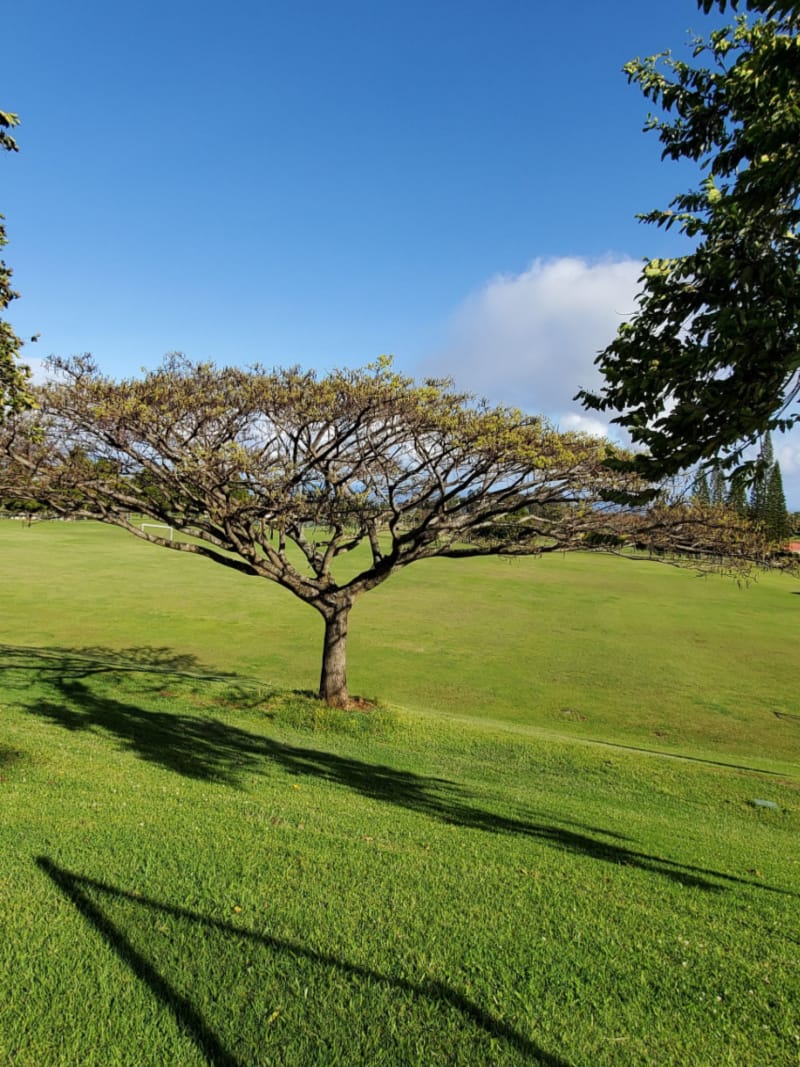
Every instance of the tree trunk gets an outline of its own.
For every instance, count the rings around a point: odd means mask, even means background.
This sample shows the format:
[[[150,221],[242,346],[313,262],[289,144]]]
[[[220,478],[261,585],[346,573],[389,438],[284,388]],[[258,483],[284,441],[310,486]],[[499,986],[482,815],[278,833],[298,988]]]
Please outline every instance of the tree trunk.
[[[336,707],[347,707],[349,700],[346,677],[346,645],[348,618],[351,603],[336,607],[331,614],[325,616],[325,631],[319,697],[330,705]]]

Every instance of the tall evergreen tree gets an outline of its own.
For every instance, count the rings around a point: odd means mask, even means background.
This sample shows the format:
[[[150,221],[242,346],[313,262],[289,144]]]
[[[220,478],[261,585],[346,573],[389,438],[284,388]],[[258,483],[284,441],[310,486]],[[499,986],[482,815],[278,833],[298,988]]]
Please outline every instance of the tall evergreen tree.
[[[746,515],[748,510],[747,494],[746,489],[746,473],[740,470],[736,470],[732,475],[729,482],[726,500],[727,506],[740,515]]]
[[[765,531],[770,540],[783,541],[788,537],[791,531],[780,467],[777,461],[772,464],[768,480],[766,496],[764,521]]]
[[[721,505],[725,503],[726,495],[726,488],[725,477],[721,465],[716,460],[711,468],[710,487],[710,499],[712,504],[717,505]]]
[[[709,486],[707,477],[705,471],[700,471],[693,484],[692,493],[692,498],[694,502],[703,505],[708,505],[711,501]]]
[[[757,522],[766,522],[766,516],[768,488],[771,471],[775,461],[774,450],[771,439],[771,435],[768,433],[763,436],[756,468],[756,474],[752,484],[749,509],[751,517]]]

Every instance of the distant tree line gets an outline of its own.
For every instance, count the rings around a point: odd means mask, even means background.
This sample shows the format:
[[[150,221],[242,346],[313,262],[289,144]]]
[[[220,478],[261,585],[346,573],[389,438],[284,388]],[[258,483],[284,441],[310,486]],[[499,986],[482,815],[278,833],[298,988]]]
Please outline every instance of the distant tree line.
[[[770,541],[777,542],[784,541],[794,533],[798,516],[788,512],[779,462],[775,456],[771,437],[768,433],[762,438],[754,475],[749,486],[745,471],[734,471],[730,478],[726,478],[721,462],[713,462],[707,474],[705,470],[698,472],[693,485],[693,497],[696,502],[707,505],[725,506],[759,524]]]

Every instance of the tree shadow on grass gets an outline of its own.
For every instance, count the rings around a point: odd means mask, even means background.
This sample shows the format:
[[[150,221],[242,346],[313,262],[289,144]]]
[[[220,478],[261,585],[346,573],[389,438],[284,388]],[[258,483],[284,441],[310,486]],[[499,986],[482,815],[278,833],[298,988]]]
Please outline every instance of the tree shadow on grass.
[[[677,862],[630,848],[611,832],[562,821],[562,825],[508,816],[484,809],[472,794],[454,782],[318,749],[285,743],[203,714],[157,711],[91,690],[91,680],[101,674],[112,679],[131,673],[145,675],[133,696],[142,701],[187,677],[197,680],[235,680],[234,676],[204,672],[192,657],[170,657],[166,649],[138,649],[117,654],[111,650],[54,650],[22,649],[0,646],[0,656],[5,662],[0,672],[18,673],[21,692],[44,685],[55,699],[19,701],[22,708],[71,731],[85,731],[107,735],[142,759],[188,777],[239,786],[244,774],[263,775],[275,766],[294,776],[309,776],[351,789],[368,798],[418,812],[447,824],[484,832],[525,836],[573,854],[658,874],[683,885],[719,892],[729,883],[790,895],[795,893],[709,869]]]
[[[455,1009],[467,1020],[489,1034],[501,1039],[541,1067],[569,1067],[566,1061],[545,1051],[507,1023],[497,1018],[453,988],[438,980],[418,983],[314,951],[296,942],[273,937],[126,891],[106,883],[71,872],[40,856],[35,862],[120,958],[172,1014],[178,1025],[192,1040],[213,1067],[246,1067],[227,1048],[189,998],[178,991],[134,945],[126,934],[92,898],[92,893],[132,903],[155,918],[168,916],[188,922],[201,933],[215,932],[242,941],[259,944],[274,953],[282,953],[295,962],[302,961],[380,986],[386,986],[417,999],[426,999],[443,1008]]]
[[[4,745],[0,745],[0,769],[10,766],[22,758],[22,752]]]

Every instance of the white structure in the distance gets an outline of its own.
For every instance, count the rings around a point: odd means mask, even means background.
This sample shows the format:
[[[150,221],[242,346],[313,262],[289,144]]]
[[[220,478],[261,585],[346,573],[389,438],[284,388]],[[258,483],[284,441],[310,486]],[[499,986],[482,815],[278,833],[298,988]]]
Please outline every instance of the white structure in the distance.
[[[144,532],[146,528],[160,529],[169,531],[169,539],[170,541],[174,540],[174,531],[172,527],[166,525],[150,523],[140,523],[140,529]]]

